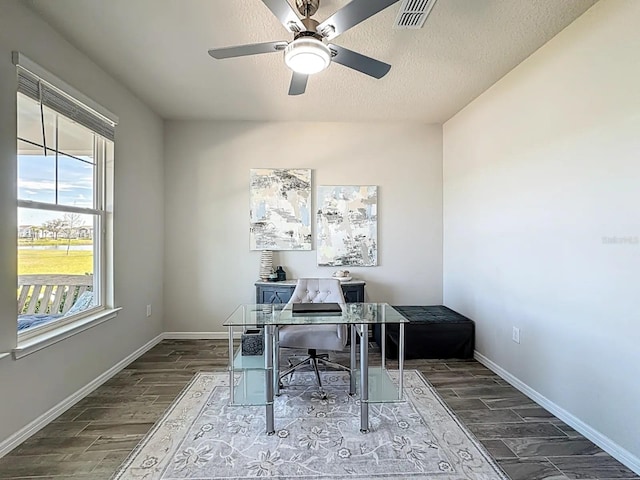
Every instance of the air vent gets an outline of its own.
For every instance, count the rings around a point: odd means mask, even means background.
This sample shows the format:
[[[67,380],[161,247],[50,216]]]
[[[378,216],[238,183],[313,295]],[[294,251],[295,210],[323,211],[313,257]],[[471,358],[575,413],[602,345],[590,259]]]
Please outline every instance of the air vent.
[[[435,4],[437,0],[403,0],[393,28],[400,29],[419,29],[423,27],[428,16]]]

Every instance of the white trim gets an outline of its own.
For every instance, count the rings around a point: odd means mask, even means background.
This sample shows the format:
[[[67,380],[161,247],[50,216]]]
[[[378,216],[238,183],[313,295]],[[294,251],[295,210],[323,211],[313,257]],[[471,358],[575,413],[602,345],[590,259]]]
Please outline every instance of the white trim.
[[[479,362],[484,365],[521,392],[552,413],[558,418],[593,442],[616,459],[635,472],[640,475],[640,459],[616,443],[612,440],[570,413],[527,385],[516,377],[476,350],[473,357]]]
[[[0,457],[2,457],[42,428],[51,422],[80,400],[88,395],[118,373],[128,365],[148,351],[163,340],[164,336],[160,334],[89,383],[65,399],[23,428],[4,441],[0,443]]]
[[[24,344],[28,344],[31,339],[42,339],[47,335],[62,329],[66,325],[75,325],[86,319],[90,319],[95,315],[105,311],[104,307],[93,307],[91,308],[73,315],[65,317],[64,315],[41,325],[24,329],[18,331],[17,348]]]
[[[20,52],[12,51],[12,58],[13,64],[22,68],[44,81],[52,87],[74,100],[81,103],[95,114],[103,118],[114,125],[118,125],[119,119],[116,115],[83,94],[24,55]]]
[[[42,202],[38,202],[30,200],[24,200],[18,199],[17,204],[18,207],[23,208],[37,209],[51,211],[63,211],[89,215],[100,215],[104,213],[104,210],[87,207],[78,207],[70,205],[56,204]]]
[[[211,339],[228,340],[228,332],[164,332],[164,339],[189,339],[193,340],[204,339]]]
[[[12,354],[8,353],[0,353],[0,360],[6,357],[8,357]]]
[[[95,314],[83,318],[75,322],[60,326],[59,328],[45,332],[40,335],[30,338],[24,341],[19,342],[16,348],[12,350],[13,359],[17,360],[84,331],[88,329],[96,326],[106,321],[116,317],[118,312],[123,308],[119,307],[114,309],[103,310]]]

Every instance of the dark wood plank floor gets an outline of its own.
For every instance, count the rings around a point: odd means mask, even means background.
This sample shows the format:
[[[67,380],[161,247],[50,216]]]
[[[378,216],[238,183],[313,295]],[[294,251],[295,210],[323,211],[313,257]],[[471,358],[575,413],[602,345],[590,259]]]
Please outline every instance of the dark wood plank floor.
[[[166,340],[145,354],[102,386],[0,460],[0,479],[54,479],[95,480],[108,479],[198,371],[226,371],[228,347],[227,341],[208,340],[188,341]],[[634,473],[476,361],[454,361],[415,360],[406,362],[406,368],[417,369],[423,373],[462,421],[477,437],[513,480],[640,479]],[[379,354],[371,357],[379,362]]]

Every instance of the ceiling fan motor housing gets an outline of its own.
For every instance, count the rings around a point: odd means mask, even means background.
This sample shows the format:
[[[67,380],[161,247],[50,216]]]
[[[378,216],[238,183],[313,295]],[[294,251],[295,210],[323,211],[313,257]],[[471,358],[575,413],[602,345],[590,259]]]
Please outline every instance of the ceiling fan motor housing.
[[[321,39],[323,37],[317,32],[317,28],[319,24],[316,20],[309,18],[305,18],[300,20],[305,27],[305,31],[300,32],[296,34],[296,38],[301,35],[308,35],[306,36],[312,35],[316,36]]]

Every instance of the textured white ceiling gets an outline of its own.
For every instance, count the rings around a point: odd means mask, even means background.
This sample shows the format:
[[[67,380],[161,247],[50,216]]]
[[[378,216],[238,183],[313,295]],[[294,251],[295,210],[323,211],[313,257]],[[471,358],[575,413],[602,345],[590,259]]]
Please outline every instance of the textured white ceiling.
[[[443,123],[594,4],[598,0],[438,0],[422,30],[399,30],[391,28],[401,3],[399,2],[333,40],[337,44],[391,64],[393,68],[383,79],[377,80],[337,64],[310,78],[305,95],[293,97],[287,95],[291,73],[284,64],[281,53],[214,61],[207,53],[209,48],[278,40],[291,40],[291,36],[260,0],[26,0],[28,4],[73,44],[126,86],[165,119],[218,119],[320,121],[417,121]],[[321,6],[314,18],[321,22],[349,0],[321,0]]]

